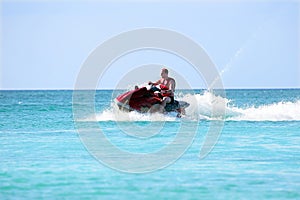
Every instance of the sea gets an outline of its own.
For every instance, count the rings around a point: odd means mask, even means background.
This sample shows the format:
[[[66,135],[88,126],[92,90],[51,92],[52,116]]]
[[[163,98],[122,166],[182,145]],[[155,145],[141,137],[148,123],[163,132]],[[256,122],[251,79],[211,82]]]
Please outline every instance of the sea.
[[[177,90],[176,99],[187,102],[191,105],[186,110],[186,115],[179,119],[174,113],[164,114],[153,114],[132,112],[126,113],[118,110],[114,103],[114,98],[123,92],[111,90],[81,91],[79,101],[74,102],[74,90],[0,90],[0,199],[152,199],[300,199],[300,89],[228,89],[222,94],[200,89],[198,90]],[[86,101],[86,95],[92,95],[94,101]]]

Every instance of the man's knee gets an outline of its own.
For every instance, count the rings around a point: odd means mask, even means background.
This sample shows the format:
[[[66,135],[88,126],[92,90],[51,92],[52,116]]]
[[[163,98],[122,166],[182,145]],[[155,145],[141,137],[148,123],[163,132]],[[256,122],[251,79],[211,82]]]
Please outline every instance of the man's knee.
[[[171,98],[169,97],[164,97],[164,99],[163,99],[166,103],[170,103],[171,102]]]

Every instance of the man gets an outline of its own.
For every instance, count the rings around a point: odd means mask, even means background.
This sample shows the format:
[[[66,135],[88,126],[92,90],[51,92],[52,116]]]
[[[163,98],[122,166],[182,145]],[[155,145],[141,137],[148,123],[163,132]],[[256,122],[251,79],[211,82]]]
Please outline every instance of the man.
[[[168,69],[164,68],[161,71],[161,79],[160,79],[154,83],[150,81],[149,82],[148,84],[151,85],[160,85],[161,89],[162,100],[161,107],[162,107],[160,111],[163,112],[164,109],[167,103],[173,103],[174,101],[174,95],[176,83],[174,79],[168,76]]]

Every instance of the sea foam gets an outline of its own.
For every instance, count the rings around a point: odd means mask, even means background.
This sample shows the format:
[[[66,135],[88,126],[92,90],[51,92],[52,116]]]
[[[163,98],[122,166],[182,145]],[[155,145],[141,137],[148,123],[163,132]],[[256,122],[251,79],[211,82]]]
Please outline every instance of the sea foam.
[[[202,94],[187,94],[175,99],[188,102],[190,105],[186,110],[186,114],[182,119],[189,120],[214,120],[237,121],[300,121],[300,100],[293,102],[277,102],[275,103],[257,106],[239,107],[235,106],[230,99],[225,98],[206,91]],[[166,115],[158,113],[154,114],[134,112],[126,112],[120,111],[116,105],[113,102],[110,107],[97,114],[93,117],[87,117],[84,121],[160,121],[173,121],[180,120],[176,117],[177,113],[169,113]]]

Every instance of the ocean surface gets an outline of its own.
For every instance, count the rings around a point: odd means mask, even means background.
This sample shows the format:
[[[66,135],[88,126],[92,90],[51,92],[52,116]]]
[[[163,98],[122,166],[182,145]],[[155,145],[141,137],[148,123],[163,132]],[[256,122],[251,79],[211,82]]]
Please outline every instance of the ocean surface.
[[[177,99],[186,101],[191,104],[184,117],[180,119],[171,114],[161,115],[140,114],[135,112],[123,113],[116,110],[112,99],[123,91],[102,90],[96,91],[94,106],[95,114],[85,109],[84,94],[82,104],[77,104],[83,112],[75,122],[73,117],[74,105],[72,99],[73,91],[0,91],[0,199],[152,199],[300,199],[300,89],[260,89],[250,90],[226,90],[226,97],[215,95],[204,90],[177,90]],[[123,158],[115,153],[110,164],[89,153],[90,145],[83,142],[80,130],[85,127],[85,137],[97,134],[99,127],[106,139],[121,151],[131,154],[145,155],[160,151],[148,164],[143,158],[133,163],[131,157]],[[219,121],[223,121],[224,125],[212,150],[203,158],[199,156],[210,127]],[[163,163],[164,159],[180,153],[179,150],[165,152],[160,150],[171,145],[179,131],[180,127],[184,127],[183,136],[177,146],[188,144],[186,151],[179,155],[177,159],[167,164]],[[212,115],[212,102],[217,106],[225,103],[225,115]],[[95,140],[94,145],[110,154],[108,145]],[[157,168],[142,171],[145,166]]]

